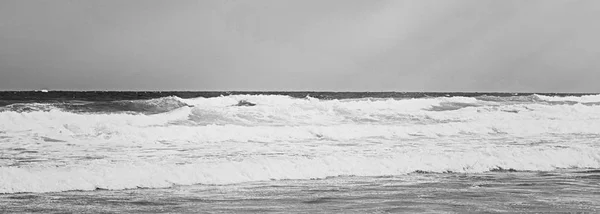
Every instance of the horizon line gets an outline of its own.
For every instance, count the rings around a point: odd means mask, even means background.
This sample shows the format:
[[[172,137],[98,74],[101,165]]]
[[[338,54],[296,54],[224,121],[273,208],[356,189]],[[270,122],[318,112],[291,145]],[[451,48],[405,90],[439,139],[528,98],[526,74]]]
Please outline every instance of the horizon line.
[[[45,90],[48,92],[159,92],[157,93],[164,92],[226,92],[232,93],[247,92],[260,92],[275,93],[279,92],[290,93],[310,93],[308,92],[317,93],[480,93],[517,94],[600,94],[600,92],[534,92],[512,91],[344,91],[322,90],[317,90],[313,91],[307,90],[291,90],[287,91],[283,90],[66,90],[62,89],[56,90],[45,89],[23,90],[4,90],[0,89],[0,93],[7,92],[41,92]]]

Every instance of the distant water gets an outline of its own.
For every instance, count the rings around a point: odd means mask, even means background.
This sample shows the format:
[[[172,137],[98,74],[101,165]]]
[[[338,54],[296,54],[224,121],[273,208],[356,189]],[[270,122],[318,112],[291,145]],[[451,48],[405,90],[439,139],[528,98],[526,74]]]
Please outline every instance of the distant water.
[[[448,212],[600,212],[600,95],[586,94],[440,93],[232,92],[52,92],[0,92],[0,210],[8,212],[189,212],[282,212],[325,213]]]

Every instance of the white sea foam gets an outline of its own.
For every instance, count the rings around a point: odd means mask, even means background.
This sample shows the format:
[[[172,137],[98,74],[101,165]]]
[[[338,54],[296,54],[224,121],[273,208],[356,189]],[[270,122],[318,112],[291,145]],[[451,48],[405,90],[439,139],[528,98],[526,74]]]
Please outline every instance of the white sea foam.
[[[136,188],[140,187],[149,188],[169,187],[173,185],[206,184],[223,184],[276,179],[300,179],[323,178],[330,176],[350,175],[367,176],[397,175],[417,171],[474,173],[495,169],[536,170],[552,170],[558,168],[600,168],[600,153],[589,148],[577,148],[559,149],[521,148],[517,149],[497,147],[493,148],[488,147],[476,150],[449,151],[433,148],[414,149],[401,153],[380,157],[372,157],[352,155],[336,155],[321,157],[249,157],[239,161],[233,160],[223,160],[193,163],[181,165],[140,162],[128,163],[110,163],[106,161],[98,161],[65,167],[0,167],[0,193],[29,192],[41,192],[75,190],[114,189]]]
[[[574,96],[551,96],[539,95],[535,95],[538,97],[543,100],[552,101],[567,101],[580,102],[585,103],[600,102],[600,95],[594,95]]]
[[[509,102],[489,101],[474,98],[454,97],[415,99],[372,99],[322,100],[311,98],[296,99],[285,96],[259,96],[237,95],[211,98],[180,99],[175,97],[152,101],[175,110],[156,114],[107,113],[75,113],[54,109],[28,112],[6,111],[0,112],[0,193],[133,188],[140,187],[162,187],[191,184],[222,184],[273,179],[305,179],[344,175],[373,176],[406,174],[417,170],[436,172],[481,172],[498,168],[522,170],[551,170],[559,168],[600,168],[600,106],[580,103]],[[252,102],[256,106],[235,106],[241,100]]]

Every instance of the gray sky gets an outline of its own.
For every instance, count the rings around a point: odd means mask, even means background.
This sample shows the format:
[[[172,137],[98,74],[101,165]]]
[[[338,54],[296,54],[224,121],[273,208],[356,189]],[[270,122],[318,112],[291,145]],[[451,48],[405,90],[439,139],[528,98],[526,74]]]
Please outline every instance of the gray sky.
[[[322,90],[345,91],[519,91],[542,92],[600,92],[600,1],[593,0],[292,0],[79,0],[0,0],[0,90],[55,89],[84,90]]]

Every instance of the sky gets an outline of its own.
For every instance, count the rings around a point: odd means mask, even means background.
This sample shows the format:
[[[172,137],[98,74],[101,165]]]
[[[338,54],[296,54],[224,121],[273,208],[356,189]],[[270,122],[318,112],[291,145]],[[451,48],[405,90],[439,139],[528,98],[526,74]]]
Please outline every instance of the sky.
[[[60,89],[65,90],[208,90],[231,91],[237,90],[300,91],[464,91],[535,92],[600,92],[600,1],[594,0],[175,0],[0,0],[0,90]]]

